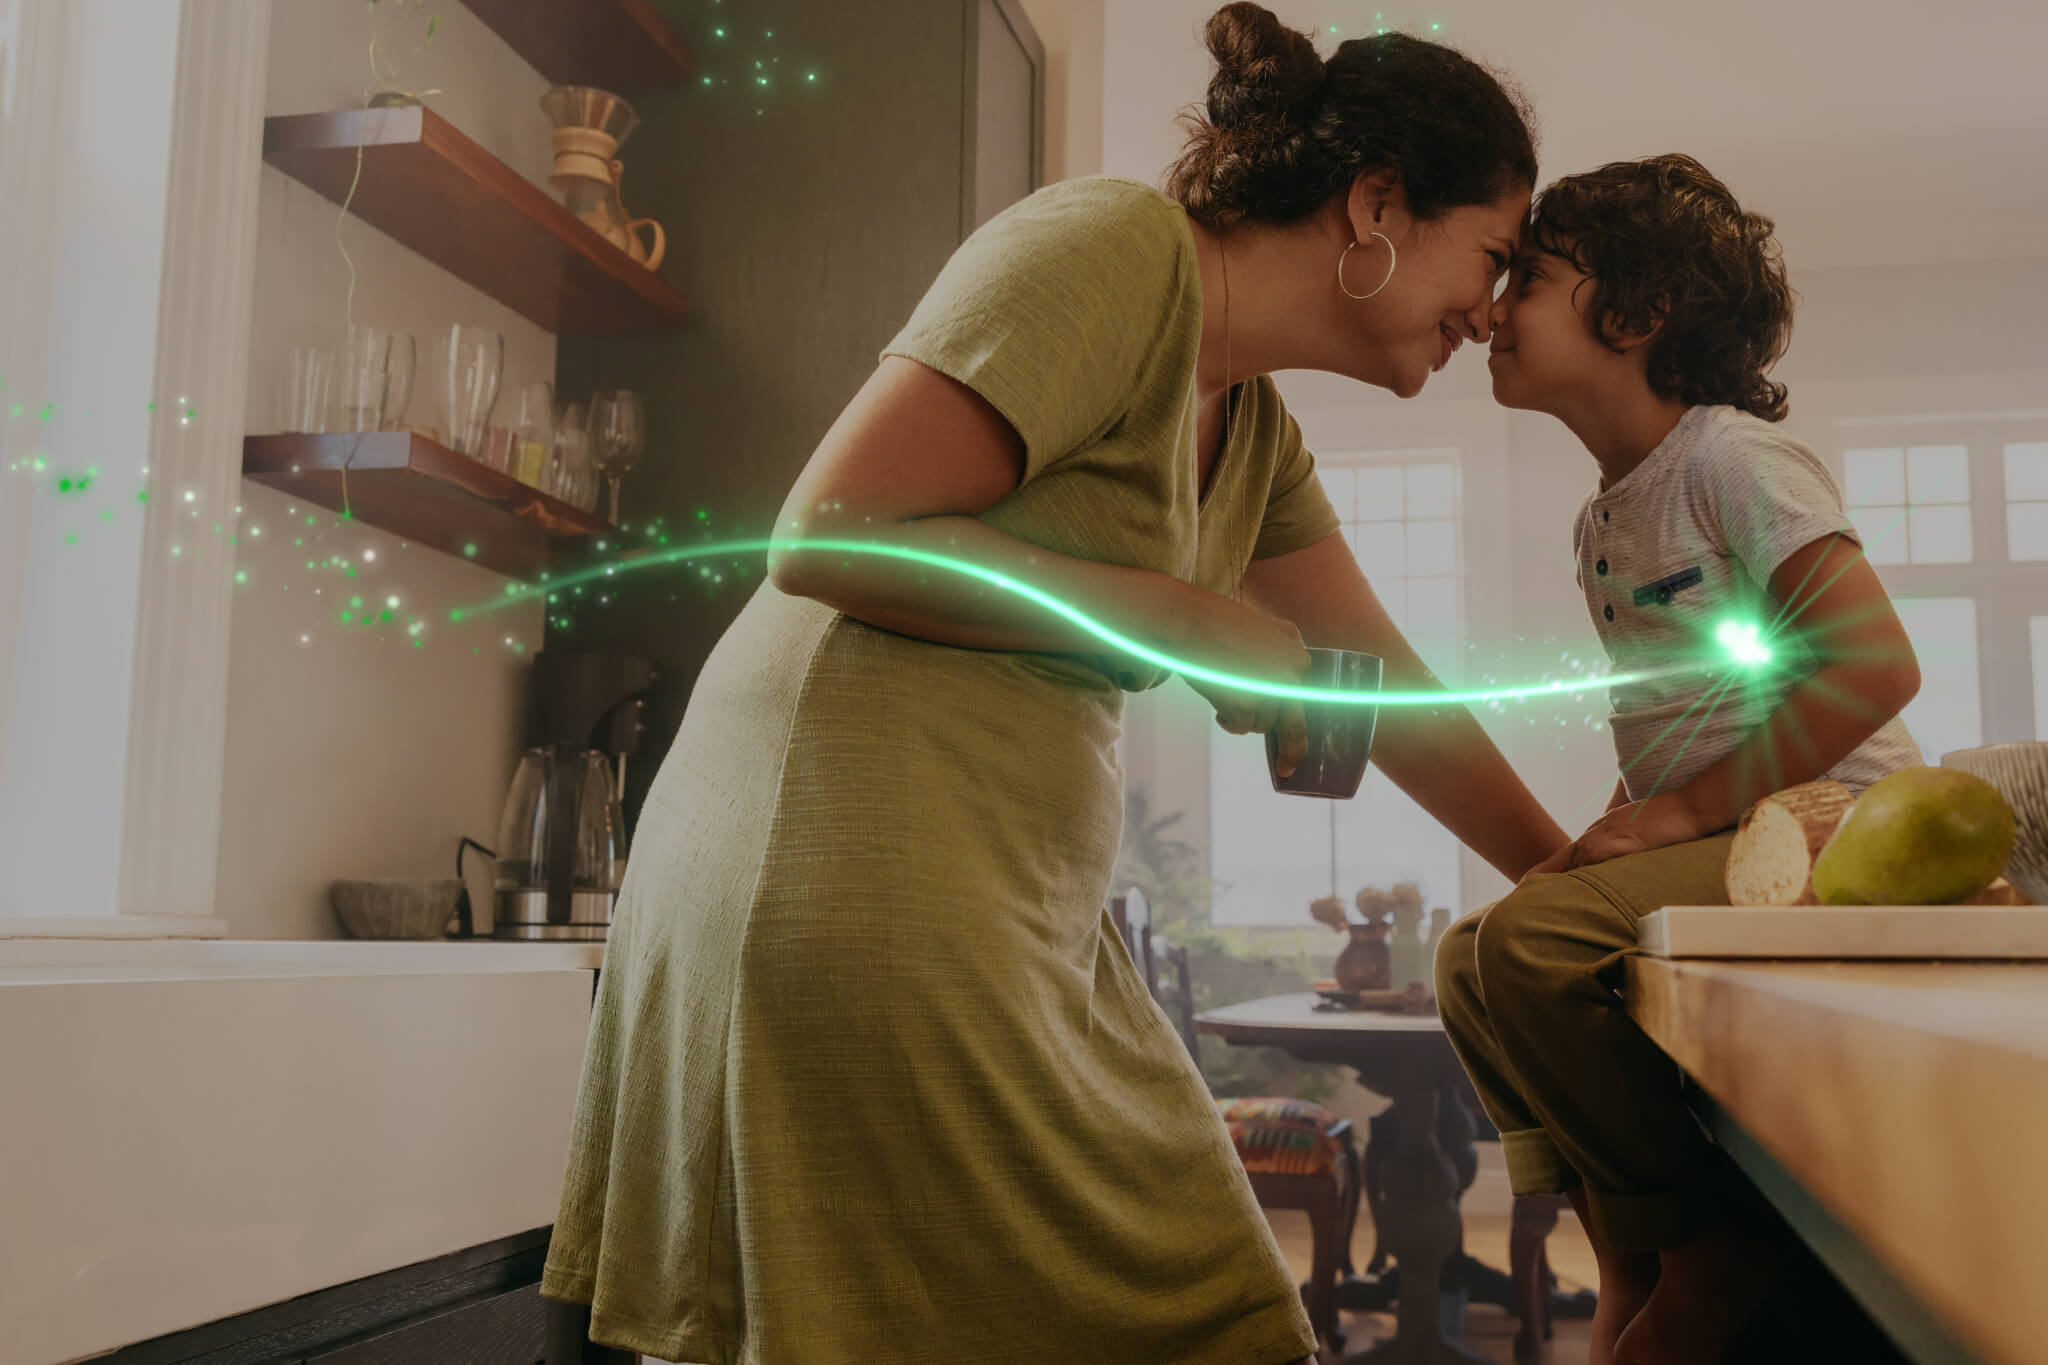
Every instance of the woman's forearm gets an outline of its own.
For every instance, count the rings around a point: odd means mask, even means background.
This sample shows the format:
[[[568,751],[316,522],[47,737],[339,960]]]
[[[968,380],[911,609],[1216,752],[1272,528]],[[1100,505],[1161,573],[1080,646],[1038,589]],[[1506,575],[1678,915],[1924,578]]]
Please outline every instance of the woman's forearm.
[[[1531,794],[1466,707],[1448,701],[1440,704],[1382,706],[1377,716],[1373,760],[1396,785],[1495,868],[1514,881],[1568,842],[1567,834]],[[1366,651],[1383,659],[1384,690],[1426,692],[1442,688],[1369,587],[1343,538],[1333,533],[1309,547],[1251,564],[1242,586],[1255,605],[1296,622],[1307,645]]]
[[[779,536],[770,554],[770,576],[777,588],[792,595],[810,597],[872,626],[929,641],[981,650],[1093,655],[1114,652],[1109,644],[1068,617],[996,583],[927,561],[865,552],[818,548],[806,541],[843,540],[877,544],[958,561],[1029,586],[1145,644],[1165,650],[1190,637],[1201,608],[1193,586],[1164,574],[1051,553],[968,516],[938,516],[892,524],[879,534],[867,525],[856,531],[829,523],[811,523],[803,536]]]
[[[1438,706],[1405,705],[1381,708],[1372,759],[1397,786],[1495,868],[1514,882],[1570,839],[1527,788],[1467,708],[1449,702]],[[1387,661],[1386,690],[1426,690],[1440,685],[1397,635],[1398,644],[1382,640],[1374,650]]]

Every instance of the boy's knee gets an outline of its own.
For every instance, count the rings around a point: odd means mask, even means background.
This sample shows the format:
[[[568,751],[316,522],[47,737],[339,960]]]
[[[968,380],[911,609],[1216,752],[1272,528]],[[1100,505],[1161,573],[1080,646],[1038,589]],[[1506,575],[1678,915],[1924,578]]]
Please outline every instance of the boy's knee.
[[[1439,1002],[1476,1003],[1480,999],[1476,949],[1476,941],[1480,922],[1493,907],[1487,906],[1460,919],[1446,930],[1437,948],[1434,960],[1435,991]]]
[[[1472,948],[1479,987],[1490,999],[1524,994],[1537,987],[1549,974],[1544,939],[1553,933],[1557,913],[1575,888],[1569,874],[1544,874],[1522,883],[1496,904],[1476,927]]]

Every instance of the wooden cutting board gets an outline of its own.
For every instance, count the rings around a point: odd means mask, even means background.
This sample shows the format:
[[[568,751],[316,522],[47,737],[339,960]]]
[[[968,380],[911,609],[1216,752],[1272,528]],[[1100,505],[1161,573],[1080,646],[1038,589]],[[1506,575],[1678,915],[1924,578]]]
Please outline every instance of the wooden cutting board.
[[[1792,959],[2048,960],[2048,906],[1796,906],[1750,907],[1673,906],[1649,914],[1639,923],[1639,946],[1650,955],[1669,958]]]

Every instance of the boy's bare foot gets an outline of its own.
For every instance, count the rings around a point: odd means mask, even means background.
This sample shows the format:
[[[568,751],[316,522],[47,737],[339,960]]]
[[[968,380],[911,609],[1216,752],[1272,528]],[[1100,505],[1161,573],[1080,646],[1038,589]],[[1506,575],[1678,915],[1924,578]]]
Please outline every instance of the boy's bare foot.
[[[1655,1253],[1639,1254],[1622,1253],[1605,1243],[1594,1230],[1587,1209],[1583,1187],[1567,1192],[1598,1263],[1600,1278],[1595,1314],[1591,1323],[1588,1365],[1613,1365],[1617,1340],[1646,1304],[1657,1284],[1661,1262]]]
[[[1612,1365],[1720,1365],[1730,1344],[1767,1298],[1778,1271],[1778,1252],[1768,1240],[1727,1222],[1720,1222],[1685,1245],[1661,1255],[1661,1271],[1653,1291],[1616,1343]]]

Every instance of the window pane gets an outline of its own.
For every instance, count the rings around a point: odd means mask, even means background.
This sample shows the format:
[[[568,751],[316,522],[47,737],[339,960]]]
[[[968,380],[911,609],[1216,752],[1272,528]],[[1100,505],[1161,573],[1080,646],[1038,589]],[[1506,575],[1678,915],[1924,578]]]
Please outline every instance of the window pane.
[[[1338,891],[1347,907],[1352,906],[1357,890],[1368,886],[1384,890],[1403,880],[1416,883],[1426,909],[1442,905],[1462,915],[1457,840],[1375,768],[1369,769],[1356,797],[1348,802],[1329,802],[1338,826]],[[1327,882],[1327,850],[1324,857],[1324,878]]]
[[[1975,601],[1969,598],[1899,599],[1894,605],[1912,643],[1922,677],[1921,691],[1902,715],[1929,764],[1938,764],[1942,754],[1982,744]]]
[[[1849,516],[1863,542],[1865,556],[1873,565],[1892,565],[1908,563],[1904,507],[1898,506],[1851,508]]]
[[[1411,574],[1448,574],[1457,572],[1457,559],[1454,523],[1448,520],[1410,522],[1407,526],[1407,571]]]
[[[1456,485],[1457,467],[1446,463],[1421,464],[1407,467],[1407,515],[1408,519],[1449,518],[1455,516]]]
[[[1952,504],[1969,502],[1968,450],[1963,445],[1917,446],[1907,450],[1908,501],[1914,504],[1931,503]]]
[[[1419,627],[1431,623],[1443,623],[1443,628],[1455,630],[1458,619],[1458,603],[1457,580],[1449,576],[1412,579],[1408,584],[1408,597],[1410,609]]]
[[[1313,899],[1331,892],[1329,813],[1316,807],[1327,804],[1272,792],[1262,737],[1230,735],[1210,726],[1210,872],[1217,882],[1212,891],[1212,914],[1217,924],[1256,925],[1308,925],[1307,907]]]
[[[1940,563],[1968,563],[1972,558],[1970,514],[1968,506],[1916,506],[1909,510],[1909,540],[1912,562],[1917,564]]]
[[[1403,515],[1403,468],[1397,464],[1360,465],[1356,470],[1357,484],[1357,518],[1366,521],[1399,520]]]
[[[1394,621],[1406,635],[1408,624],[1408,605],[1406,580],[1397,577],[1388,577],[1371,582],[1373,591]]]
[[[1902,504],[1905,500],[1904,457],[1902,448],[1865,448],[1847,450],[1844,454],[1844,478],[1845,500],[1850,506]]]
[[[2005,495],[2010,500],[2048,500],[2048,442],[2007,444],[2004,449],[2005,473]]]
[[[1399,522],[1378,522],[1353,525],[1347,528],[1347,538],[1366,577],[1378,587],[1379,580],[1397,578],[1403,575],[1406,565],[1406,540],[1404,524]]]
[[[2048,502],[2012,503],[2007,507],[2008,553],[2011,559],[2033,561],[2048,560]]]
[[[2032,669],[2036,731],[2036,739],[2048,741],[2048,616],[2038,616],[2031,619]]]
[[[1457,842],[1375,769],[1369,770],[1356,798],[1347,802],[1320,802],[1272,793],[1261,738],[1229,735],[1212,729],[1211,745],[1212,911],[1217,925],[1311,926],[1307,905],[1317,897],[1336,892],[1348,907],[1359,889],[1370,886],[1383,889],[1403,880],[1417,883],[1427,908],[1442,905],[1462,914]]]
[[[1356,516],[1353,509],[1356,478],[1354,469],[1340,467],[1318,466],[1317,474],[1327,495],[1337,512],[1340,521],[1351,521]]]

